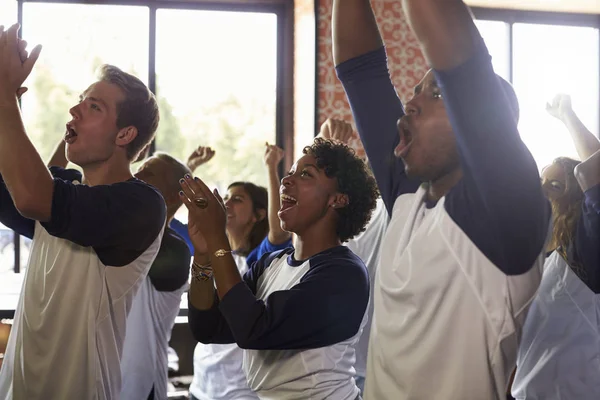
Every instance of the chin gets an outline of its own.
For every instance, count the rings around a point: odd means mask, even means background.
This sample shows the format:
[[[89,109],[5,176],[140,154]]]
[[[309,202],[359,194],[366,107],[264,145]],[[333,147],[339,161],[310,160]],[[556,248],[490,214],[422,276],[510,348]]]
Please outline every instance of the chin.
[[[287,232],[293,233],[295,232],[294,228],[294,224],[289,222],[284,219],[280,219],[280,223],[281,229]]]

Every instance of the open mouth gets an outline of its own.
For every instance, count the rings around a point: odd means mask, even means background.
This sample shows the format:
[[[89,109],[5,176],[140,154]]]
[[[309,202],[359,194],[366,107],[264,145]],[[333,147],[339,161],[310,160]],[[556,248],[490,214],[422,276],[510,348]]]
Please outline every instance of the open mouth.
[[[67,125],[66,128],[66,132],[64,137],[64,141],[68,144],[72,144],[76,139],[77,135],[78,136],[74,129]]]
[[[413,141],[413,136],[405,120],[401,120],[398,125],[399,134],[400,138],[400,142],[393,151],[396,157],[404,158],[408,153],[410,148]]]
[[[281,193],[280,196],[281,207],[280,208],[279,213],[282,213],[289,210],[297,205],[297,201],[294,197]]]

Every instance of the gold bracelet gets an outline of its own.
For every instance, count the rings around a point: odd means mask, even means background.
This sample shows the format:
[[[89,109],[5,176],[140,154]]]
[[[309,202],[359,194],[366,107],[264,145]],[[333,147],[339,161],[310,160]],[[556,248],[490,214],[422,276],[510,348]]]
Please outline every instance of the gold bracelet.
[[[220,249],[214,252],[214,254],[215,257],[222,257],[229,253],[233,253],[232,252],[231,250]]]

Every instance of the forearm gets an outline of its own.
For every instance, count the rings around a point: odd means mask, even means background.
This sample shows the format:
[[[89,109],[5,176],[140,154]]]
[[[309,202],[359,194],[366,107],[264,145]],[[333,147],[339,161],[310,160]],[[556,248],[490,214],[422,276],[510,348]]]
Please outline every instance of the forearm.
[[[383,43],[371,5],[369,0],[333,0],[332,26],[333,52],[334,64],[338,65],[343,62],[381,47]]]
[[[474,52],[480,37],[467,7],[462,0],[403,0],[403,7],[409,23],[422,47],[425,57],[432,68],[439,70],[448,70],[460,65],[470,58]]]
[[[273,244],[279,244],[288,240],[291,235],[282,229],[278,215],[278,212],[280,208],[280,197],[279,193],[280,183],[280,178],[278,174],[276,166],[268,166],[268,178],[269,182],[268,189],[269,194],[268,209],[268,215],[269,227],[268,240]]]
[[[16,207],[23,216],[44,222],[50,220],[53,188],[53,180],[49,171],[27,136],[22,121],[16,97],[8,102],[4,101],[0,106],[0,172],[9,191]]]
[[[224,232],[223,235],[218,237],[213,237],[209,242],[207,239],[209,253],[211,256],[211,262],[213,270],[214,278],[216,285],[217,294],[220,300],[236,285],[242,281],[239,271],[231,253],[231,250],[229,242]],[[229,251],[225,255],[218,257],[214,254],[219,250]]]
[[[600,184],[600,149],[576,167],[575,171],[575,175],[577,179],[582,190],[585,192],[589,189],[599,184]]]
[[[214,297],[215,291],[213,278],[205,281],[201,281],[192,277],[189,292],[189,301],[197,310],[208,310],[212,308],[214,304]],[[194,255],[194,264],[201,265],[206,265],[210,262],[210,258],[205,255]]]
[[[51,158],[48,163],[48,167],[53,167],[53,166],[57,167],[66,168],[68,164],[68,161],[66,157],[66,144],[64,140],[60,140],[55,149]]]
[[[571,135],[580,159],[585,160],[587,159],[600,149],[600,141],[594,134],[590,132],[576,114],[572,111],[560,119],[562,121]]]

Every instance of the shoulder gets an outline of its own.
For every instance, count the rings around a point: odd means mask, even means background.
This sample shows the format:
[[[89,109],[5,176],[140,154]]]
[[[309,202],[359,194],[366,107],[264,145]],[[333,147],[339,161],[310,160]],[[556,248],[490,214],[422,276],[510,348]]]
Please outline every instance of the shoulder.
[[[320,253],[314,256],[309,259],[310,267],[310,271],[322,271],[327,270],[331,273],[354,274],[365,277],[368,275],[366,267],[361,259],[350,249],[346,246],[337,246],[333,248]]]
[[[184,239],[176,232],[172,228],[167,227],[163,236],[161,246],[161,250],[164,248],[172,251],[181,256],[178,258],[190,260],[191,254],[187,245]]]
[[[51,173],[54,178],[58,178],[63,180],[71,182],[75,181],[82,182],[82,175],[80,171],[73,169],[67,169],[59,167],[54,166],[49,168]]]

